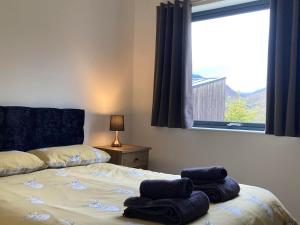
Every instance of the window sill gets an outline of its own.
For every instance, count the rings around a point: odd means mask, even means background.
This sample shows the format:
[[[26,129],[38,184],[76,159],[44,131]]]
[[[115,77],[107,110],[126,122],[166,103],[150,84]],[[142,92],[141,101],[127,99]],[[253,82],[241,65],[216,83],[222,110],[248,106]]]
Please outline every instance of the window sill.
[[[248,133],[261,134],[265,134],[265,131],[252,130],[248,130],[234,129],[230,129],[214,128],[198,127],[193,127],[189,129],[194,130],[201,130],[210,131],[225,132],[242,133]]]

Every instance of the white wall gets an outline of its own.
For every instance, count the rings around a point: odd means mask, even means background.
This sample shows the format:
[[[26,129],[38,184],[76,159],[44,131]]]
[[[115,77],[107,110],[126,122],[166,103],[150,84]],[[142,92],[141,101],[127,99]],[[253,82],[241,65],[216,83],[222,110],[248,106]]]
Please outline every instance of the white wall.
[[[112,113],[125,113],[126,129],[130,131],[130,115],[132,96],[132,51],[133,19],[133,0],[127,0],[23,0],[0,0],[0,105],[16,105],[42,107],[66,107],[83,108],[87,110],[86,129],[86,141],[92,144],[106,144],[112,141],[112,133],[108,131],[108,115]],[[123,140],[129,142],[131,132],[124,132]]]
[[[150,169],[173,173],[178,173],[181,168],[193,166],[216,165],[224,165],[232,176],[242,183],[264,187],[275,193],[297,219],[300,220],[300,210],[299,206],[300,200],[300,179],[299,175],[300,169],[300,139],[271,137],[261,134],[241,133],[213,131],[155,128],[150,126],[152,98],[154,63],[156,12],[155,6],[160,2],[157,0],[135,0],[134,64],[133,71],[133,110],[132,133],[133,143],[152,146],[150,161]]]

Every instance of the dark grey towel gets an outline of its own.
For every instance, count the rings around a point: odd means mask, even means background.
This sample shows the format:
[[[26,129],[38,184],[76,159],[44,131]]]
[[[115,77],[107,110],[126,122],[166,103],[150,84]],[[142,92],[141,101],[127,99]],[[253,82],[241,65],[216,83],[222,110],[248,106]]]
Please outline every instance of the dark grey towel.
[[[186,177],[192,179],[195,185],[195,183],[194,181],[196,181],[204,183],[209,183],[213,180],[223,180],[227,175],[227,170],[223,167],[217,166],[219,167],[205,167],[191,168],[183,169],[181,172],[181,177]]]
[[[193,190],[193,182],[188,178],[181,178],[183,179],[169,180],[144,180],[140,185],[140,191],[141,197],[151,198],[152,199],[173,198],[186,198],[190,196]]]
[[[210,201],[214,203],[223,202],[230,200],[238,196],[238,195],[240,191],[240,187],[238,183],[233,179],[230,177],[226,177],[223,181],[213,182],[208,184],[194,185],[194,190],[199,190],[204,192],[208,197]]]
[[[189,223],[206,214],[209,208],[209,201],[207,196],[203,192],[199,191],[194,191],[189,198],[183,199],[166,199],[152,200],[148,198],[138,197],[133,197],[128,199],[124,202],[124,206],[129,207],[124,210],[124,215],[125,217],[141,219],[166,224],[170,224],[181,225]]]

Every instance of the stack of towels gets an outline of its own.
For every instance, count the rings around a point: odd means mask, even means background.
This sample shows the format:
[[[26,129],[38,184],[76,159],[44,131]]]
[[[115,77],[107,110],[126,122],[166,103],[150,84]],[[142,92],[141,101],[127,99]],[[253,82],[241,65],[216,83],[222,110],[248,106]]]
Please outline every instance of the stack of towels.
[[[193,183],[188,177],[176,180],[146,180],[141,183],[140,188],[140,197],[132,197],[127,199],[123,205],[127,207],[124,212],[125,217],[142,219],[167,224],[177,224],[179,225],[186,224],[206,214],[209,208],[209,201],[207,195],[200,191],[193,191]]]
[[[127,207],[124,211],[124,215],[125,217],[142,219],[167,224],[177,224],[179,225],[186,224],[193,221],[206,214],[209,208],[209,201],[214,203],[228,201],[238,196],[240,189],[239,185],[232,178],[227,176],[227,171],[222,167],[204,167],[200,168],[193,168],[181,170],[181,179],[173,180],[144,180],[140,186],[140,197],[132,197],[127,199],[123,205]]]
[[[194,190],[198,190],[202,191],[208,195],[210,202],[216,203],[220,202],[224,202],[232,199],[238,196],[240,191],[240,187],[238,183],[231,177],[227,176],[227,170],[223,167],[203,167],[199,168],[195,168],[185,169],[181,171],[181,177],[190,178],[193,182],[194,186]]]

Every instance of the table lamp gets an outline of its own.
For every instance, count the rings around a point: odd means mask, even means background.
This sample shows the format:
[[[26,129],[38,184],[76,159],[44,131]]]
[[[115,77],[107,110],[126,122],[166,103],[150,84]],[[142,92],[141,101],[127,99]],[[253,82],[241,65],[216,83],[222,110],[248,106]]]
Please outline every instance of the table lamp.
[[[110,120],[110,131],[115,131],[115,139],[111,145],[113,147],[121,147],[122,145],[119,139],[119,131],[124,131],[124,115],[111,115]]]

